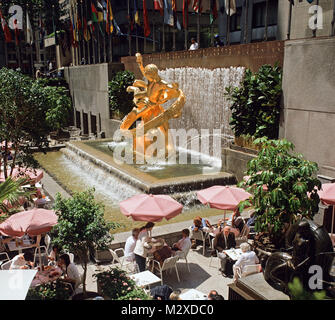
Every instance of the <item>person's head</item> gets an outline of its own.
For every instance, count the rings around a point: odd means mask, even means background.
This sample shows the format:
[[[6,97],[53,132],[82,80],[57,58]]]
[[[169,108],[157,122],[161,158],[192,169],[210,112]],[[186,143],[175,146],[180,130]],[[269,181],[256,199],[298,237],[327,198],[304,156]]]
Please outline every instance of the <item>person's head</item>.
[[[24,252],[22,255],[25,261],[28,262],[33,262],[34,258],[31,252],[27,251],[28,252]]]
[[[70,264],[70,258],[68,254],[62,254],[59,258],[59,263],[61,266],[65,266],[67,268]]]
[[[189,237],[190,233],[189,229],[183,229],[182,232],[182,237],[186,238]]]
[[[202,218],[199,216],[198,216],[194,218],[193,222],[195,227],[201,227],[202,225]]]
[[[158,73],[158,67],[154,64],[148,64],[144,69],[144,76],[150,81],[155,81],[157,82],[161,80]]]
[[[139,235],[140,229],[138,228],[134,228],[132,231],[132,235],[136,240],[138,237],[138,233]]]
[[[176,290],[172,292],[169,297],[169,300],[181,300],[180,296],[181,292],[180,290]]]
[[[212,300],[214,296],[218,295],[218,292],[215,290],[211,290],[208,295],[208,299],[211,300]]]
[[[151,231],[155,224],[153,222],[149,222],[140,229],[141,231],[145,229],[148,231]]]
[[[229,226],[225,226],[223,230],[224,235],[227,236],[229,235],[231,228]]]
[[[52,247],[52,251],[56,252],[54,253],[59,253],[60,251],[60,247],[57,245],[53,245]]]
[[[250,245],[247,243],[242,243],[240,246],[240,248],[243,253],[251,251],[250,250]]]
[[[191,42],[192,44],[196,43],[196,42],[195,38],[191,38]]]

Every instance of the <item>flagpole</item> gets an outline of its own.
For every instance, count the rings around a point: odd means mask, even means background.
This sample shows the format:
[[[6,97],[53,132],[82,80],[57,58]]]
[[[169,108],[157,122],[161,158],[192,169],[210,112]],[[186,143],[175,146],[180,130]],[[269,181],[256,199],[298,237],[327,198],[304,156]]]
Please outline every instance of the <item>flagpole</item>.
[[[331,36],[334,36],[335,35],[335,31],[334,27],[335,23],[335,0],[334,0],[333,11],[333,18],[331,24],[332,28],[331,26]]]
[[[152,31],[153,37],[153,52],[156,52],[156,48],[155,35],[155,20],[153,17],[152,23],[153,21],[153,33]],[[153,16],[154,17],[154,13]]]
[[[244,43],[247,43],[248,39],[248,20],[249,8],[249,4],[248,0],[245,0],[245,15],[244,32]]]
[[[128,4],[127,2],[128,8],[128,55],[131,56],[132,54],[132,46],[131,29],[131,23],[130,18],[131,20],[130,13],[130,0],[128,0]]]
[[[163,19],[163,23],[162,30],[163,31],[162,38],[163,43],[162,46],[162,50],[164,53],[166,49],[165,46],[165,23]]]
[[[264,40],[267,41],[268,39],[268,10],[269,0],[266,0],[266,4],[265,19],[265,29]]]
[[[199,0],[199,4],[197,18],[197,40],[198,46],[200,49],[200,12],[201,4],[201,0]]]
[[[228,7],[227,22],[227,45],[230,45],[230,13],[231,5],[230,0],[228,0]]]
[[[290,40],[291,28],[292,11],[292,7],[293,7],[292,1],[290,1],[289,15],[288,28],[287,36],[287,40]]]
[[[186,2],[186,13],[184,8],[183,7],[184,11],[184,19],[186,26],[184,26],[184,33],[185,31],[184,36],[185,36],[184,43],[184,49],[187,50],[188,50],[188,2]],[[185,0],[187,1],[189,0]]]
[[[81,23],[82,34],[83,36],[82,43],[83,57],[86,63],[86,50],[85,41],[86,43],[85,36],[83,15],[83,0],[80,0],[80,7]]]

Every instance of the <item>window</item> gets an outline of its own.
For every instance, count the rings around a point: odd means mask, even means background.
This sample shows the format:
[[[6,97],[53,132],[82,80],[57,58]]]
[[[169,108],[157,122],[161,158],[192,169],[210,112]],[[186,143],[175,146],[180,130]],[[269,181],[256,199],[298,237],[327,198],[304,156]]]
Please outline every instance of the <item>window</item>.
[[[236,31],[240,31],[241,29],[241,22],[242,12],[242,8],[237,8],[236,14],[235,14],[230,17],[230,31],[232,32]]]
[[[253,9],[253,14],[252,27],[255,28],[265,27],[266,11],[266,3],[265,1],[263,2],[254,4]],[[269,0],[268,7],[268,26],[278,25],[277,24],[278,4],[278,0]]]

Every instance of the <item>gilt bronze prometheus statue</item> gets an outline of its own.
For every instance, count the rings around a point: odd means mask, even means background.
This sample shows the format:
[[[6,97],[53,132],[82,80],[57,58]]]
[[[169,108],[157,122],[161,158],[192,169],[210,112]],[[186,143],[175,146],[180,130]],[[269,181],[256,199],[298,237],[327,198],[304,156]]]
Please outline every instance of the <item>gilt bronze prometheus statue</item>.
[[[136,53],[136,60],[143,75],[148,81],[147,83],[141,80],[135,80],[132,86],[127,87],[127,92],[134,92],[134,103],[136,106],[124,119],[119,130],[130,132],[133,138],[133,147],[134,153],[141,153],[145,156],[147,148],[153,143],[152,136],[160,136],[165,142],[165,157],[175,150],[172,139],[169,139],[169,126],[168,121],[173,118],[177,118],[181,116],[181,111],[185,103],[185,97],[183,93],[179,88],[177,83],[169,84],[159,77],[157,65],[151,64],[144,67],[141,53]],[[172,99],[177,99],[170,107],[165,110],[161,105]],[[140,123],[135,126],[137,128],[129,129],[138,119],[142,119]]]

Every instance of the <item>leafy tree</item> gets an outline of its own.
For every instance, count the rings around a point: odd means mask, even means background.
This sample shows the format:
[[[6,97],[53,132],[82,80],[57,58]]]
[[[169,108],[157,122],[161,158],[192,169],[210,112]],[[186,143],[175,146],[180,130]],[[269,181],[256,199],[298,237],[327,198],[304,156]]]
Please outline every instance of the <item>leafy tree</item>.
[[[115,76],[112,81],[109,82],[109,98],[110,114],[119,113],[122,117],[129,113],[134,106],[132,100],[134,96],[126,91],[127,87],[132,85],[135,79],[135,77],[133,73],[129,71],[119,71]]]
[[[247,186],[247,191],[253,194],[253,203],[255,210],[256,219],[255,226],[256,231],[261,231],[268,232],[274,244],[278,247],[280,246],[285,226],[287,227],[296,222],[299,216],[308,218],[312,218],[318,211],[319,197],[317,192],[321,187],[321,182],[315,177],[318,167],[316,163],[303,159],[302,154],[293,154],[294,145],[285,139],[281,140],[269,140],[266,138],[258,138],[254,143],[262,145],[257,157],[248,162],[247,169],[247,173],[250,177],[247,182],[240,183],[240,186]],[[241,209],[247,205],[251,205],[250,201],[241,202]]]
[[[7,168],[7,155],[11,146],[14,152],[10,175],[15,165],[37,167],[37,163],[32,156],[32,146],[42,151],[44,147],[48,147],[48,141],[47,137],[50,132],[58,129],[65,125],[71,106],[71,100],[65,92],[65,88],[45,87],[38,81],[33,80],[19,72],[10,69],[2,68],[0,72],[0,141],[4,141],[3,160],[4,167]],[[7,177],[7,170],[5,170],[5,177]]]
[[[291,283],[288,283],[288,285],[290,293],[291,300],[322,300],[326,299],[326,293],[325,291],[321,291],[309,292],[305,290],[301,282],[298,277],[295,277]]]
[[[282,78],[282,72],[279,66],[263,65],[257,73],[252,73],[250,69],[246,70],[244,79],[240,87],[226,87],[226,95],[232,102],[231,108],[232,114],[230,123],[236,136],[247,135],[258,137],[266,136],[270,139],[278,139],[279,126]]]
[[[53,243],[57,244],[73,253],[79,258],[84,271],[83,280],[83,285],[84,295],[86,292],[86,279],[88,259],[90,250],[106,250],[113,239],[108,230],[118,228],[118,223],[107,223],[104,219],[104,208],[102,204],[94,201],[94,188],[84,192],[74,194],[73,198],[63,199],[59,193],[56,197],[55,208],[58,219],[58,223],[53,230]]]

